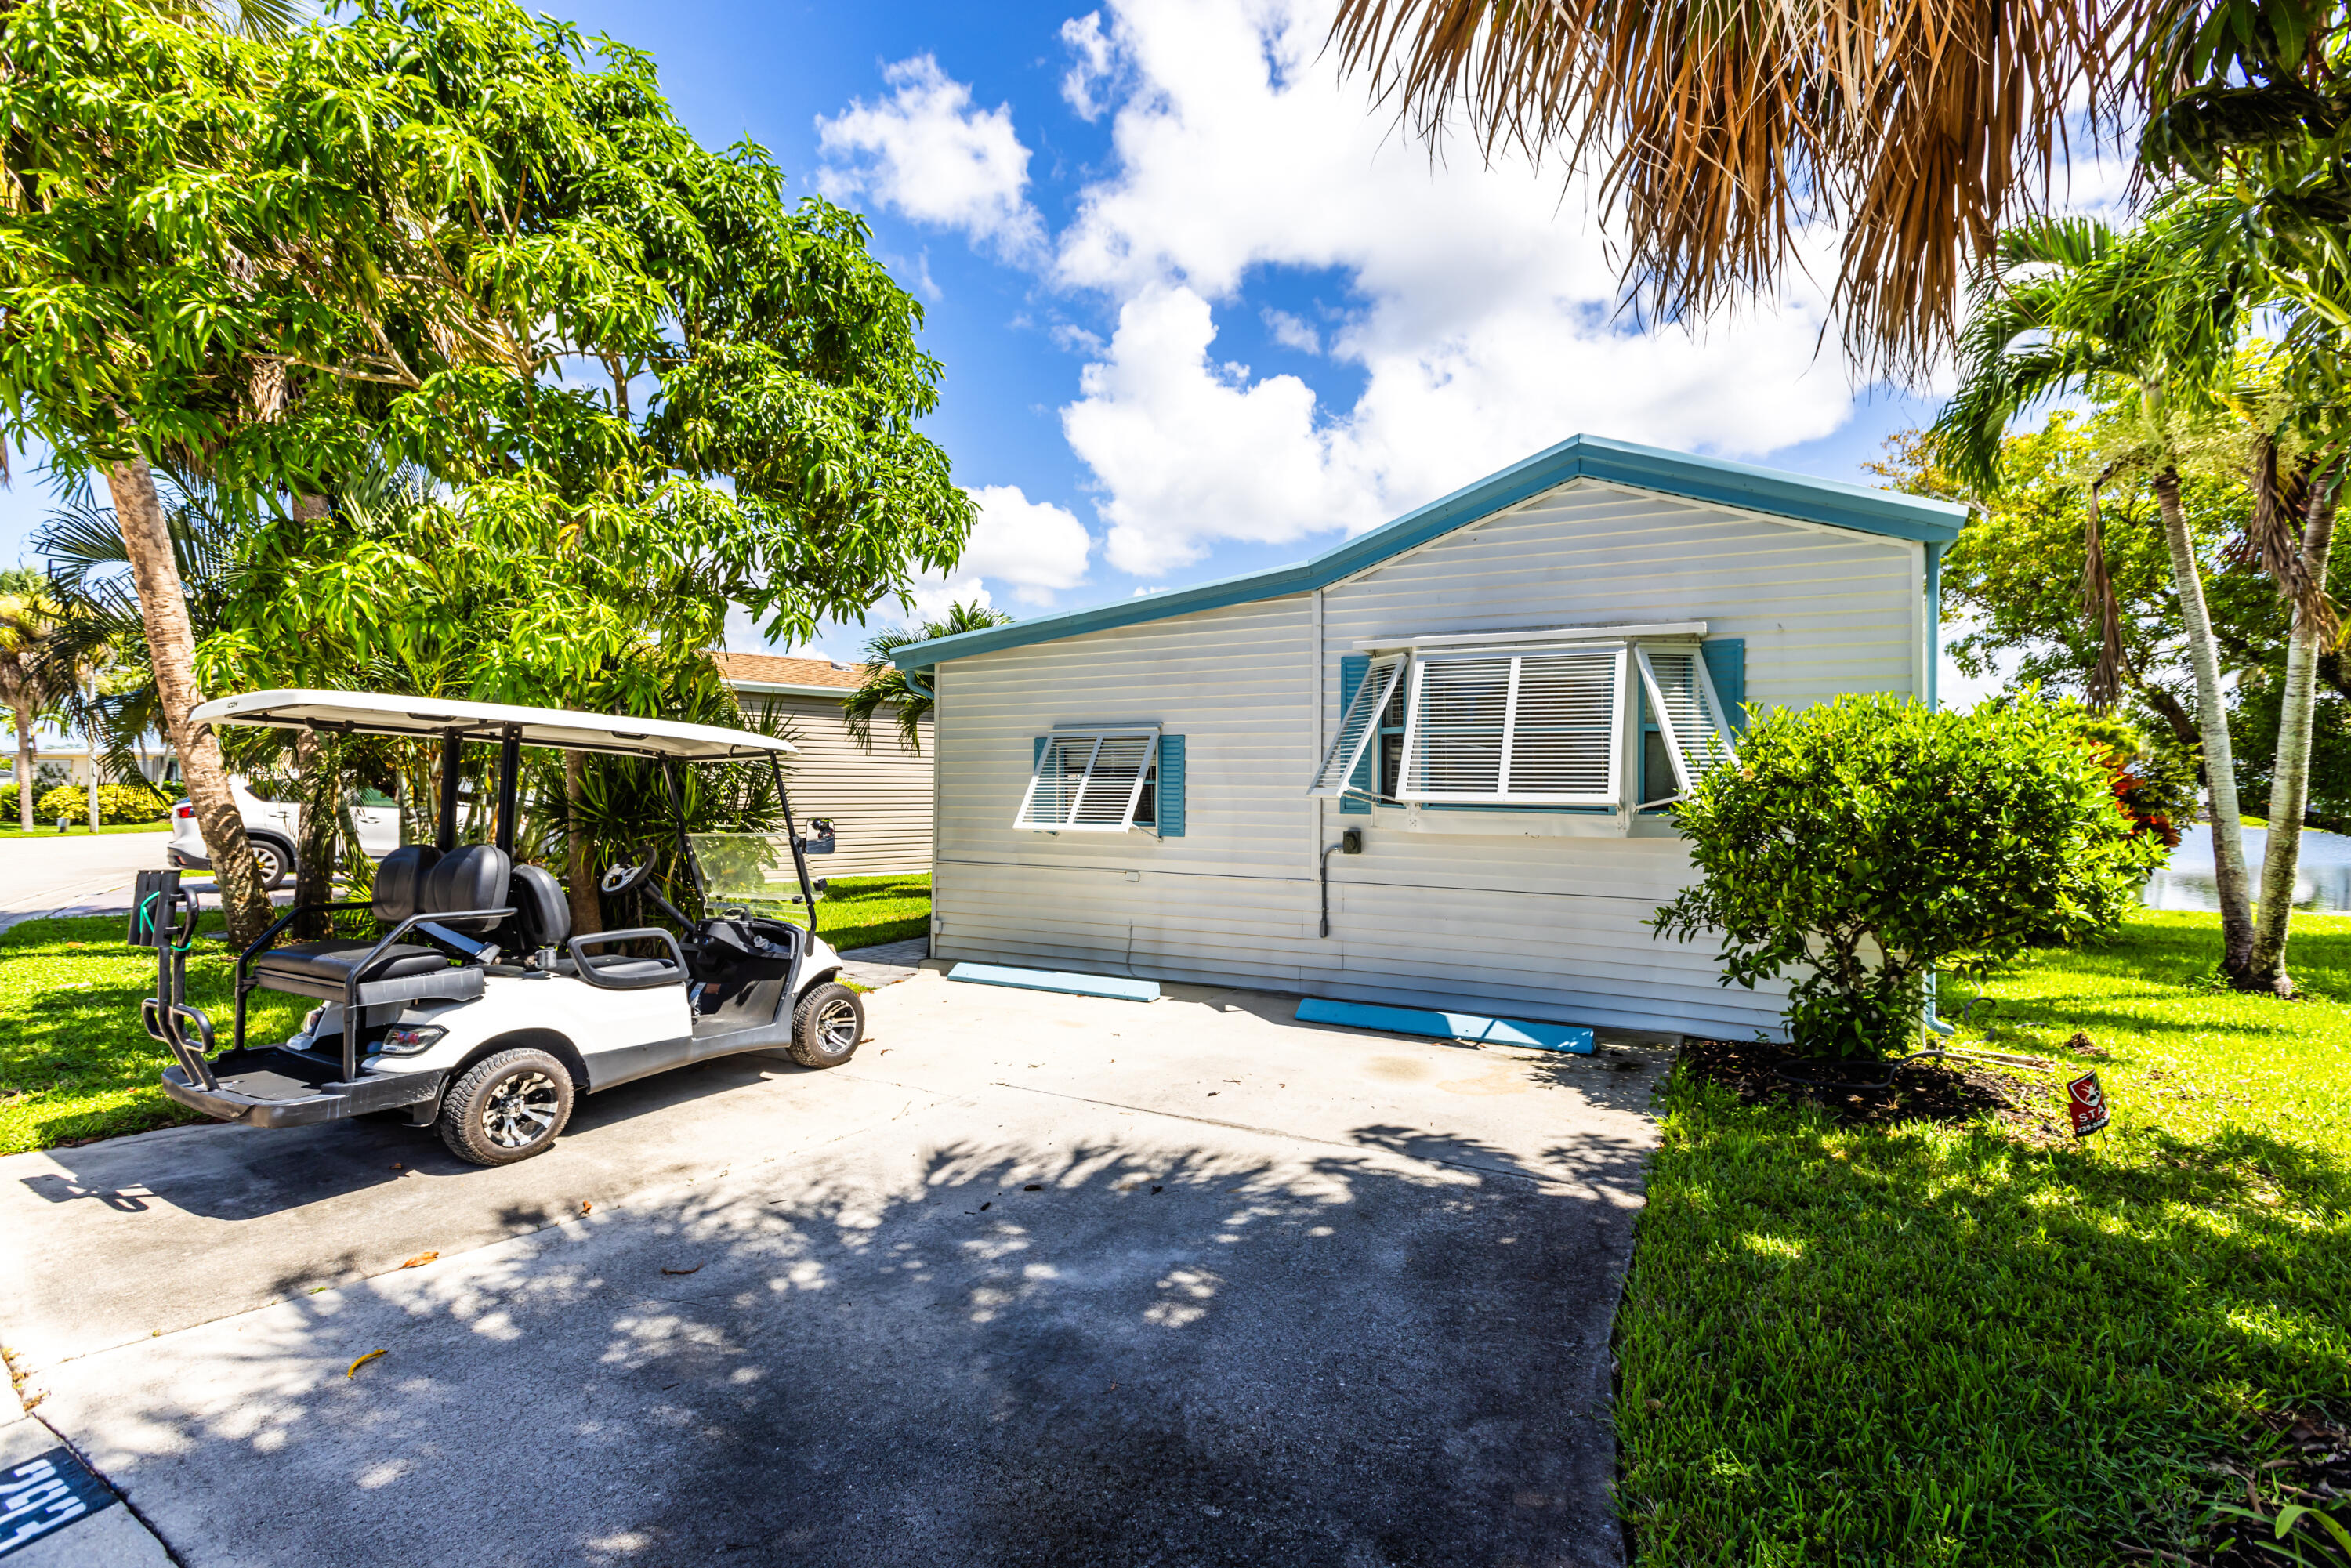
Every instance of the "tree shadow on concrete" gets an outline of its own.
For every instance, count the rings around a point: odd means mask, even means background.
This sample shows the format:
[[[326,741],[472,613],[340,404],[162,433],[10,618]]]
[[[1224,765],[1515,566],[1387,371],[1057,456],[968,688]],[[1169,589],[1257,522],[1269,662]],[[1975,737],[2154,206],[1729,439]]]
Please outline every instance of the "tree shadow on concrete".
[[[703,1562],[1043,1564],[1616,1563],[1608,1344],[1646,1150],[1587,1139],[1575,1183],[1476,1139],[1380,1125],[1357,1130],[1358,1149],[1267,1155],[1260,1141],[1144,1126],[1117,1135],[977,1137],[897,1154],[846,1150],[787,1177],[720,1185],[181,1334],[168,1352],[138,1345],[57,1369],[52,1413],[191,1562],[396,1556],[408,1563]],[[390,1354],[351,1376],[346,1364],[376,1347]]]

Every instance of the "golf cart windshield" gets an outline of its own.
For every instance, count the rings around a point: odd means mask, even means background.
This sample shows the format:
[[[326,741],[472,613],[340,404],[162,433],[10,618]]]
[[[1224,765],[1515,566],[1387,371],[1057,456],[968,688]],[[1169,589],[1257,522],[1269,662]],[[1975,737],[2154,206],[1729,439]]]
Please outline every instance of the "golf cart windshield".
[[[789,835],[712,831],[686,835],[704,882],[706,902],[714,908],[739,906],[771,918],[791,918],[793,910],[805,907]]]

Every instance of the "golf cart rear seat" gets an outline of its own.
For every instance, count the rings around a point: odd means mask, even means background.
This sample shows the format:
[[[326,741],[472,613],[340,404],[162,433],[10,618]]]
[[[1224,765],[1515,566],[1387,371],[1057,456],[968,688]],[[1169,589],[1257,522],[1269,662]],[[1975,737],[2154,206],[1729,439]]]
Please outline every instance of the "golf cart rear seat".
[[[570,910],[563,885],[544,868],[525,864],[513,867],[507,900],[516,910],[516,924],[527,945],[538,954],[540,966],[559,974],[575,975],[606,989],[637,989],[684,982],[688,976],[683,953],[671,933],[652,927],[594,934],[575,939],[570,936]],[[618,953],[598,955],[585,951],[589,946],[632,940],[660,941],[670,950],[670,958],[643,958]]]
[[[506,913],[498,901],[508,890],[512,871],[509,854],[495,846],[475,844],[442,854],[431,846],[409,845],[392,852],[378,866],[371,910],[394,939],[415,928],[439,945],[343,939],[298,942],[253,955],[248,984],[325,1000],[344,1000],[355,985],[361,1005],[423,998],[470,999],[482,994],[481,960],[496,952],[474,938],[494,928]]]

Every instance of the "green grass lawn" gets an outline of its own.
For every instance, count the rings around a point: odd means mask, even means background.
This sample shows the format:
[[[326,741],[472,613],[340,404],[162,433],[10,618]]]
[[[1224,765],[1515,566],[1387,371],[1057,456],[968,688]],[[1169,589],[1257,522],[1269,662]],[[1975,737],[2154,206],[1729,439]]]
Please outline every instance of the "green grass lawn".
[[[88,836],[91,832],[85,821],[77,821],[67,834],[58,834],[53,822],[37,825],[30,834],[23,831],[13,820],[0,824],[0,840],[54,839],[69,836]],[[99,834],[163,833],[169,831],[169,822],[103,825],[98,831]]]
[[[154,994],[154,955],[124,945],[126,920],[119,915],[27,922],[0,935],[0,1155],[199,1119],[162,1095],[157,1081],[169,1053],[145,1034],[139,1019],[140,998]],[[186,985],[191,1002],[209,1012],[225,1040],[232,1013],[234,953],[222,943],[204,940],[189,956]],[[279,993],[255,992],[249,1014],[253,1038],[276,1040],[292,1032],[312,1002]],[[206,933],[221,929],[215,915],[205,918]]]
[[[1618,1330],[1622,1504],[1644,1564],[2066,1564],[2160,1562],[2149,1552],[2197,1551],[2212,1500],[2245,1500],[2244,1481],[2212,1466],[2260,1467],[2279,1450],[2264,1417],[2290,1410],[2351,1426],[2351,918],[2297,917],[2291,967],[2314,999],[2284,1004],[2213,990],[2218,916],[2142,912],[2112,945],[2034,955],[1991,986],[1993,1048],[2049,1057],[2064,1078],[2095,1066],[2114,1108],[2112,1128],[2082,1145],[2012,1124],[1845,1125],[1809,1103],[1750,1104],[1684,1071],[1662,1096],[1663,1134]],[[2032,1103],[2063,1124],[2053,1077]],[[2074,1054],[2064,1043],[2079,1030],[2105,1057]]]
[[[0,1155],[199,1119],[162,1095],[157,1082],[168,1053],[146,1036],[139,1020],[139,998],[153,993],[153,955],[126,947],[122,916],[26,922],[0,935]],[[820,904],[820,931],[839,949],[925,935],[928,928],[929,878],[918,877],[838,878]],[[212,1016],[225,1040],[233,1010],[233,956],[222,944],[205,940],[190,956],[187,972],[189,999]],[[251,997],[249,1037],[258,1041],[284,1039],[313,1003],[280,993],[256,990]],[[206,917],[205,931],[219,930],[217,915]]]
[[[883,876],[831,879],[819,904],[819,932],[837,952],[928,935],[931,878],[926,874],[916,876]]]

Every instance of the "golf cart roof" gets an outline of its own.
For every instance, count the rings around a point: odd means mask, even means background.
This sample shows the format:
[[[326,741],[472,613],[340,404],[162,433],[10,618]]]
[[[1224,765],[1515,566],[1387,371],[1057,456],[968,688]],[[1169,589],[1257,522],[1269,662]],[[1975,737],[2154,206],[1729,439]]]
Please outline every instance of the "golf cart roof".
[[[280,689],[216,699],[199,706],[191,716],[194,723],[251,725],[346,734],[495,741],[516,730],[522,745],[597,753],[709,761],[755,758],[772,753],[793,754],[795,747],[781,738],[737,729],[629,716],[369,693]]]

